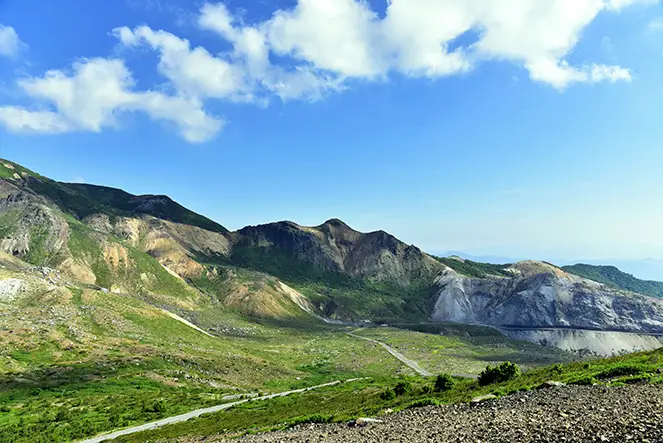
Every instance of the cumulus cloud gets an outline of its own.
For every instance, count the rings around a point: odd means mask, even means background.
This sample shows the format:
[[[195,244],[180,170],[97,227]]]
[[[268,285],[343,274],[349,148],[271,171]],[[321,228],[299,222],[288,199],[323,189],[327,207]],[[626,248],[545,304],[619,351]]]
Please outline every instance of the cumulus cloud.
[[[0,56],[3,56],[12,58],[17,56],[23,48],[28,47],[20,39],[14,28],[10,26],[5,26],[0,24]]]
[[[123,47],[131,49],[147,48],[158,55],[158,72],[168,82],[158,90],[135,91],[132,75],[121,60],[100,58],[77,62],[70,73],[50,71],[40,77],[19,80],[18,86],[42,108],[0,107],[0,121],[11,130],[40,132],[97,131],[118,125],[117,115],[129,112],[144,112],[153,119],[173,122],[188,141],[196,142],[211,139],[223,126],[222,119],[209,115],[203,105],[208,101],[267,103],[273,96],[285,100],[318,100],[333,92],[348,88],[351,80],[386,81],[394,74],[415,78],[437,79],[470,71],[481,63],[492,62],[510,63],[526,70],[531,80],[562,90],[576,83],[631,81],[631,73],[628,68],[585,61],[573,66],[568,59],[586,29],[600,13],[615,14],[632,5],[653,3],[658,0],[390,0],[382,14],[372,10],[366,0],[298,0],[292,8],[275,11],[270,18],[262,22],[246,23],[231,13],[223,3],[207,3],[200,9],[197,22],[199,28],[215,34],[228,49],[220,54],[169,32],[145,26],[116,28],[113,33]]]
[[[173,96],[154,91],[133,91],[134,79],[122,60],[97,58],[75,62],[70,73],[52,69],[41,77],[19,79],[18,84],[25,94],[43,108],[31,110],[15,106],[0,106],[0,120],[8,129],[19,132],[59,133],[79,130],[96,132],[118,125],[117,118],[120,113],[140,111],[144,112],[153,119],[166,121],[176,124],[184,138],[191,142],[201,142],[213,137],[222,127],[223,122],[206,114],[199,99],[193,97]]]
[[[545,2],[524,0],[391,0],[382,19],[365,2],[354,0],[300,0],[291,10],[279,10],[267,21],[249,26],[240,26],[222,3],[205,5],[201,10],[199,26],[217,33],[224,39],[234,44],[235,52],[243,54],[262,69],[262,76],[269,65],[269,53],[290,57],[298,66],[335,78],[341,83],[349,78],[370,79],[383,79],[396,72],[412,77],[436,78],[468,71],[478,64],[488,60],[499,60],[518,64],[528,70],[532,79],[562,90],[573,83],[630,80],[629,70],[618,66],[589,64],[578,67],[571,66],[566,58],[577,44],[584,29],[603,11],[616,12],[635,3],[651,3],[653,0],[550,0]],[[456,39],[471,32],[477,33],[477,41],[451,50]],[[242,44],[246,39],[246,34],[252,36],[252,45]]]

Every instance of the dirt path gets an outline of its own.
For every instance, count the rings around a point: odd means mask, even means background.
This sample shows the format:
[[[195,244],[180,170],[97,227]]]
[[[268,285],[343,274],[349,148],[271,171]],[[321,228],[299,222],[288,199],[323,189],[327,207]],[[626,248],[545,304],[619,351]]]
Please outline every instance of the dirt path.
[[[387,350],[392,355],[419,374],[426,377],[435,375],[420,366],[416,361],[409,359],[388,345],[380,341],[354,334],[357,331],[348,333],[350,336],[378,344]],[[450,375],[455,377],[476,379],[478,375],[465,373],[455,373]]]
[[[78,443],[96,443],[114,439],[121,436],[158,428],[168,425],[183,422],[202,415],[226,410],[230,408],[247,402],[265,400],[276,398],[318,389],[337,385],[343,383],[350,383],[361,380],[365,380],[365,378],[360,378],[356,379],[351,379],[344,381],[337,381],[310,387],[257,397],[237,401],[223,404],[212,407],[195,410],[188,413],[166,418],[156,421],[102,435],[92,438],[80,441]]]
[[[353,337],[372,342],[378,344],[384,348],[392,355],[396,358],[419,374],[426,377],[432,376],[434,375],[425,369],[424,369],[415,361],[409,359],[388,345],[380,341],[357,335],[353,332],[350,332],[347,334]]]

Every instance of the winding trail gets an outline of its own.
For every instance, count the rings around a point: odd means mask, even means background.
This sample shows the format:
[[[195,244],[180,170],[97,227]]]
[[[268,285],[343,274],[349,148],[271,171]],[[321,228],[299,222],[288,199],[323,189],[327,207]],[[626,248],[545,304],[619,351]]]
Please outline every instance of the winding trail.
[[[378,344],[388,351],[392,355],[396,358],[419,374],[425,377],[429,377],[435,375],[424,369],[415,361],[409,359],[388,345],[380,341],[373,339],[357,335],[353,332],[349,332],[348,335],[357,338]]]
[[[353,337],[372,342],[378,344],[387,350],[392,355],[419,374],[426,377],[434,376],[435,375],[420,366],[416,361],[409,359],[388,345],[378,340],[372,339],[355,334],[356,331],[347,333],[349,335]],[[477,375],[465,373],[452,373],[453,377],[463,378],[478,379]]]
[[[118,437],[131,434],[154,429],[168,425],[183,422],[202,415],[222,411],[247,402],[265,400],[287,396],[292,394],[301,393],[326,387],[338,385],[344,383],[350,383],[367,379],[365,378],[356,378],[343,381],[337,381],[305,388],[257,397],[237,401],[206,408],[195,410],[187,413],[132,427],[77,442],[80,443],[97,443],[114,439]]]

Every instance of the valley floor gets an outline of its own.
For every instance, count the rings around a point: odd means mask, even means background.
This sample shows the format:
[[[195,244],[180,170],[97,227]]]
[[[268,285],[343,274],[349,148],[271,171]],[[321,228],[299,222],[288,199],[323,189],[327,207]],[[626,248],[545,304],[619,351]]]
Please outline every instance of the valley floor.
[[[204,440],[209,441],[262,442],[305,442],[310,443],[359,442],[366,443],[389,442],[452,442],[456,443],[475,442],[594,442],[663,442],[663,385],[654,385],[637,385],[617,387],[595,386],[570,386],[517,393],[495,401],[472,405],[467,403],[437,407],[428,407],[411,409],[383,418],[383,422],[369,424],[365,427],[354,427],[346,424],[302,425],[286,431],[250,436],[237,440]]]

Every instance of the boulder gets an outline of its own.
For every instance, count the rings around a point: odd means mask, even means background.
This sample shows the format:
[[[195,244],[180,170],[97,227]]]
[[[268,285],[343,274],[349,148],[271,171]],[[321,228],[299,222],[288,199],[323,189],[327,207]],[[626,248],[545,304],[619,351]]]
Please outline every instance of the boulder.
[[[561,382],[555,381],[548,381],[544,383],[543,383],[537,387],[537,389],[541,389],[556,388],[566,386],[566,384]]]
[[[488,394],[486,395],[485,395],[473,398],[470,403],[474,405],[475,405],[488,401],[494,400],[498,398],[498,397],[492,394]]]

